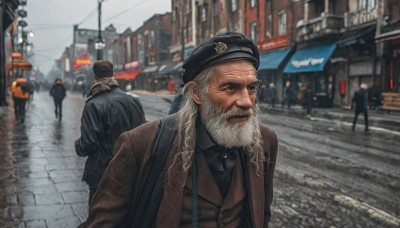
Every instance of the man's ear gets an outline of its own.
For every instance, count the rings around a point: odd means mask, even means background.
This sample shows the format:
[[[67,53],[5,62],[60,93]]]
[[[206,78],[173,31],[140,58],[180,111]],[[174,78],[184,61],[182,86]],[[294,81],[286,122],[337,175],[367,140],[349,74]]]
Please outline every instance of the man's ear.
[[[201,104],[201,98],[200,93],[199,93],[197,84],[194,82],[189,82],[190,84],[188,86],[190,93],[195,103],[200,104]]]

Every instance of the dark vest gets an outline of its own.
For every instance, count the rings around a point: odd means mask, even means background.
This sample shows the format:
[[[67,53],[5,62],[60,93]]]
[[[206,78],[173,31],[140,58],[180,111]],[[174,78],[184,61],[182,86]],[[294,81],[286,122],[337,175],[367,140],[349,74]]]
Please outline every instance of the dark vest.
[[[198,191],[199,227],[244,227],[245,215],[244,217],[245,199],[246,201],[242,168],[240,162],[237,163],[233,171],[229,189],[224,200],[217,185],[203,153],[198,153],[197,157]],[[189,171],[183,193],[182,210],[181,212],[180,227],[192,227],[192,182],[191,173]]]

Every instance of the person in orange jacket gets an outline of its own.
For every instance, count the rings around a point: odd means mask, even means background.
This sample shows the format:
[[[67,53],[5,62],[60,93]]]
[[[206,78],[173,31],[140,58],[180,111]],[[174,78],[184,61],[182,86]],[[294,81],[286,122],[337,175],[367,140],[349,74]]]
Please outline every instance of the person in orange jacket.
[[[14,108],[16,119],[22,123],[24,123],[25,115],[25,111],[26,101],[28,100],[29,96],[29,90],[27,85],[26,80],[23,76],[19,76],[12,84],[12,96],[14,100]]]

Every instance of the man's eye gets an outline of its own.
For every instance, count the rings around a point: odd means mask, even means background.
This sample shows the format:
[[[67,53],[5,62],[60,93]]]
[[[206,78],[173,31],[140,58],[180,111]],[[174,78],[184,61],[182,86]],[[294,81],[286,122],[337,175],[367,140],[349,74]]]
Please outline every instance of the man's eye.
[[[251,91],[256,91],[257,90],[257,86],[255,85],[250,85],[249,87],[248,85],[248,90]]]
[[[225,88],[225,90],[230,91],[234,91],[238,90],[238,86],[232,85],[228,86]]]
[[[260,86],[260,84],[259,83],[256,83],[249,85],[248,88],[249,91],[254,92],[258,91],[258,90]]]

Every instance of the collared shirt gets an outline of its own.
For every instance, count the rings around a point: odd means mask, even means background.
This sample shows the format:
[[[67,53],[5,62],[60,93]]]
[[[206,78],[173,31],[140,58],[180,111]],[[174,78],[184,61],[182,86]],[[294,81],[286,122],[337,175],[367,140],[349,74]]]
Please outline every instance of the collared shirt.
[[[236,165],[238,154],[238,148],[232,148],[228,149],[218,145],[215,143],[207,131],[203,123],[199,119],[196,124],[196,154],[198,150],[203,153],[216,182],[220,190],[221,194],[225,197],[231,180],[233,170]]]
[[[204,125],[199,118],[196,123],[196,146],[203,151],[210,149],[212,147],[217,145],[213,140],[207,131]]]

